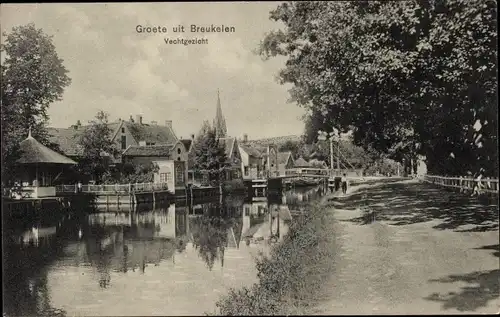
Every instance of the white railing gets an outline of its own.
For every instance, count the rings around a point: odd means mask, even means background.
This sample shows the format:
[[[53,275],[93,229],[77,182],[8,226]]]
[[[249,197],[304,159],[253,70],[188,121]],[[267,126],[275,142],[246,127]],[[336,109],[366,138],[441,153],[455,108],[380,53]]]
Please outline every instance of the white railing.
[[[483,178],[479,181],[473,178],[455,177],[447,177],[431,175],[427,175],[423,176],[423,181],[445,187],[455,188],[463,190],[467,190],[472,191],[478,184],[479,186],[478,191],[480,192],[497,193],[498,195],[499,189],[498,179]]]
[[[81,186],[81,190],[78,189],[78,185],[56,185],[56,193],[74,193],[81,192],[85,193],[108,194],[118,194],[116,193],[125,194],[141,192],[150,192],[157,191],[168,190],[168,183],[131,183],[129,184],[109,184],[95,185],[89,184]]]

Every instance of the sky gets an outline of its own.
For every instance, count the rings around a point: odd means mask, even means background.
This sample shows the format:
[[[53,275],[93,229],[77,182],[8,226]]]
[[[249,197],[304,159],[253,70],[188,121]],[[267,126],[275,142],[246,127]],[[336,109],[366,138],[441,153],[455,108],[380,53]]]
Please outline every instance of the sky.
[[[288,103],[290,86],[280,85],[275,79],[278,72],[284,65],[285,59],[281,58],[265,61],[253,53],[266,32],[280,27],[279,23],[269,20],[269,12],[277,6],[278,2],[226,3],[176,3],[54,4],[2,4],[0,18],[2,31],[8,32],[15,26],[33,22],[47,34],[51,35],[59,57],[63,59],[72,81],[65,91],[62,100],[51,105],[49,109],[50,127],[68,127],[78,120],[85,123],[92,119],[100,109],[109,113],[111,121],[142,115],[144,122],[172,120],[174,129],[179,137],[185,137],[198,132],[204,119],[212,122],[215,115],[218,88],[229,136],[240,137],[246,133],[250,139],[302,134],[304,125],[301,118],[305,111],[294,103]],[[223,25],[236,28],[234,33],[190,33],[191,24],[202,26]],[[208,44],[179,45],[165,43],[165,38],[208,39]],[[135,30],[138,25],[167,27],[167,33],[139,33]],[[187,33],[173,33],[173,26],[184,25]]]

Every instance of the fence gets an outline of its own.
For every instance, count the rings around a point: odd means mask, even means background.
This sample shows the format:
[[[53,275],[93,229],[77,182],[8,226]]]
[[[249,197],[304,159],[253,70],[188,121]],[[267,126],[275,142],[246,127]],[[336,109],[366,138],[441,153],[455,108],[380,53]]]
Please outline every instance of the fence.
[[[498,194],[499,189],[498,184],[498,179],[491,179],[487,178],[481,179],[478,183],[478,180],[473,178],[453,177],[446,177],[431,175],[425,175],[422,179],[426,182],[438,185],[445,187],[455,188],[463,190],[474,190],[475,186],[479,184],[479,191],[481,192],[494,193]]]
[[[107,194],[125,194],[141,192],[145,192],[164,191],[169,189],[167,183],[132,183],[130,184],[118,184],[94,185],[90,184],[86,185],[82,185],[80,192],[86,193]],[[56,186],[56,193],[73,193],[78,192],[78,185],[60,185]]]

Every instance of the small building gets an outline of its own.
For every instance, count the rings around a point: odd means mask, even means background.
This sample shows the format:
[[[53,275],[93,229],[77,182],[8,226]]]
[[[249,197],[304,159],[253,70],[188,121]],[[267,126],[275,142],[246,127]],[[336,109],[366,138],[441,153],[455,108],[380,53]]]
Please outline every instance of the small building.
[[[71,159],[50,149],[42,144],[32,137],[30,131],[28,137],[20,143],[20,157],[17,161],[17,182],[20,186],[20,190],[14,193],[17,199],[24,198],[32,198],[53,197],[57,196],[54,184],[61,176],[64,172],[64,169],[77,163]]]
[[[154,183],[167,183],[168,189],[174,194],[176,190],[178,191],[185,190],[187,183],[187,172],[185,168],[185,162],[174,160],[160,160],[156,161],[153,161],[153,163],[157,164],[159,168],[158,172],[154,174]]]
[[[243,179],[254,179],[261,178],[265,171],[266,161],[265,148],[256,146],[252,144],[248,143],[247,135],[245,135],[243,140],[238,146],[240,154],[241,160],[241,170]]]

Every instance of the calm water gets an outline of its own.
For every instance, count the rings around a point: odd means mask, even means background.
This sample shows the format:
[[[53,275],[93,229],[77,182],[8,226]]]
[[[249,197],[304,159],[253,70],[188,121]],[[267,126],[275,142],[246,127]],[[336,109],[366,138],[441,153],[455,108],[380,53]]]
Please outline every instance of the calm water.
[[[259,251],[268,252],[271,245],[284,237],[295,214],[302,209],[306,202],[317,198],[319,190],[315,188],[307,188],[288,192],[277,199],[256,201],[233,197],[214,202],[190,205],[173,204],[152,210],[152,206],[140,206],[143,211],[129,212],[112,212],[76,213],[59,215],[54,211],[45,209],[39,219],[26,219],[4,223],[3,238],[3,257],[4,311],[10,316],[47,316],[198,315],[215,310],[215,303],[229,288],[250,285],[257,281],[254,260]]]

